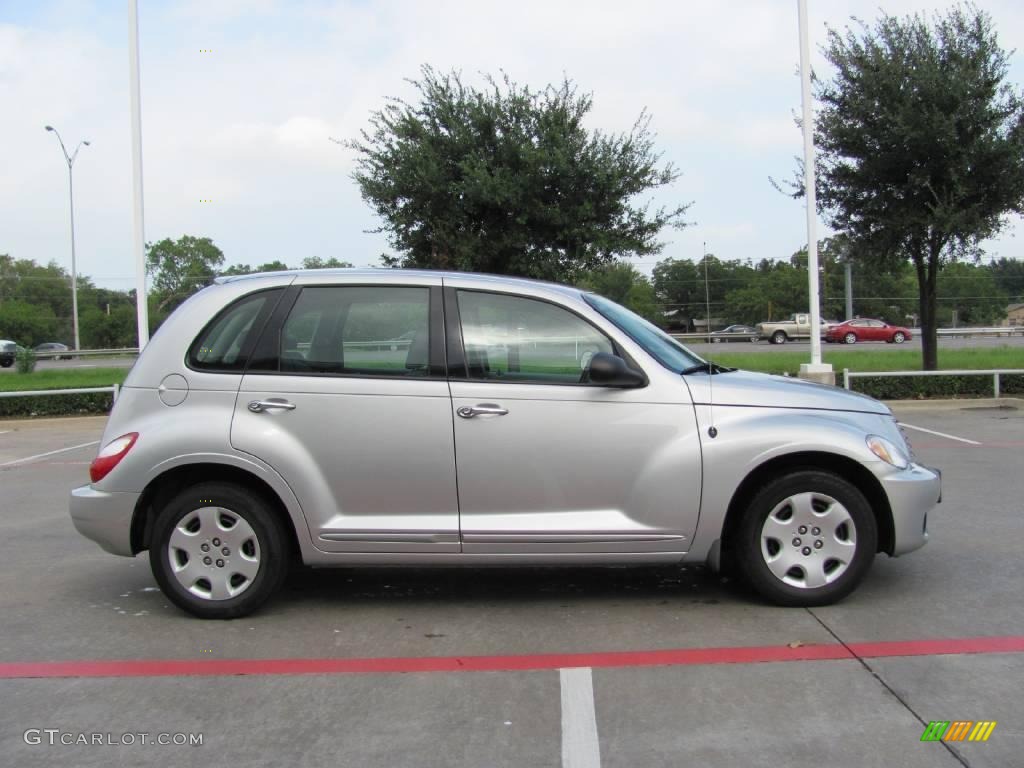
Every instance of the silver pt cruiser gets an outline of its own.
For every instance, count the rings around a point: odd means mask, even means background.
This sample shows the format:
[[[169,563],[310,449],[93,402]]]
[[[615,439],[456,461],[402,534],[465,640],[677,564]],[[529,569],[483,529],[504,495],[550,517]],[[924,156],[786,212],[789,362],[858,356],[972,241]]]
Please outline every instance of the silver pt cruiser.
[[[162,326],[131,370],[109,419],[87,484],[71,492],[70,513],[77,529],[109,552],[130,557],[147,549],[155,578],[170,601],[201,618],[238,618],[256,609],[279,587],[294,559],[317,567],[365,565],[614,565],[703,562],[738,573],[769,601],[793,607],[837,601],[857,587],[878,551],[894,556],[919,548],[927,539],[927,513],[940,499],[940,475],[916,463],[888,407],[871,398],[803,381],[733,370],[705,362],[656,327],[607,299],[565,286],[494,276],[422,271],[318,270],[219,279],[183,304]]]

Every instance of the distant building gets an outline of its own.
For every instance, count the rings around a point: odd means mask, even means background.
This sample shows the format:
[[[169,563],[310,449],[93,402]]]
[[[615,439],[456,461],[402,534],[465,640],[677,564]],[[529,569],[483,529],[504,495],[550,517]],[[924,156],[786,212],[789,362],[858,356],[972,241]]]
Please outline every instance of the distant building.
[[[1007,307],[1007,316],[1003,322],[1003,325],[1008,326],[1024,326],[1024,303],[1015,303],[1017,304],[1012,304]]]

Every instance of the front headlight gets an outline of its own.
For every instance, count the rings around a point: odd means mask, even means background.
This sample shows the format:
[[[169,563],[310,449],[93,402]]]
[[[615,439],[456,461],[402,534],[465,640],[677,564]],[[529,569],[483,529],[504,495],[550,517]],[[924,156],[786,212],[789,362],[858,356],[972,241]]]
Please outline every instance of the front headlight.
[[[891,441],[883,437],[876,435],[869,435],[866,439],[866,443],[870,451],[880,459],[900,469],[906,469],[910,464],[910,459],[905,450],[895,444]]]

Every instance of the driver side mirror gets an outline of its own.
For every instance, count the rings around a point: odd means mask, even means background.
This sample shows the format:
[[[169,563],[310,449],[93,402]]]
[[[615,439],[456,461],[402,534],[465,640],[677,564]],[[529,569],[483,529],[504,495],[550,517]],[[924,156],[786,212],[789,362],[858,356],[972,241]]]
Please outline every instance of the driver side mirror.
[[[597,352],[592,356],[588,368],[590,382],[604,386],[613,387],[630,388],[643,386],[648,382],[644,374],[629,367],[623,358],[609,353]]]

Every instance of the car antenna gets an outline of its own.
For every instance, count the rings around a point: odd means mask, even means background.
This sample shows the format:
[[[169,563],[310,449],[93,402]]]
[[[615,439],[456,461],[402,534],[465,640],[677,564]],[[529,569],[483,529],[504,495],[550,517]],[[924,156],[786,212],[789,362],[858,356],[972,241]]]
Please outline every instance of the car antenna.
[[[709,420],[711,424],[708,429],[708,433],[709,437],[714,438],[718,435],[718,430],[714,424],[713,405],[713,386],[714,376],[713,363],[708,359],[709,409]],[[707,324],[706,328],[709,334],[708,338],[710,341],[711,324],[708,267],[706,241],[702,241],[703,253],[706,308],[706,320]]]

